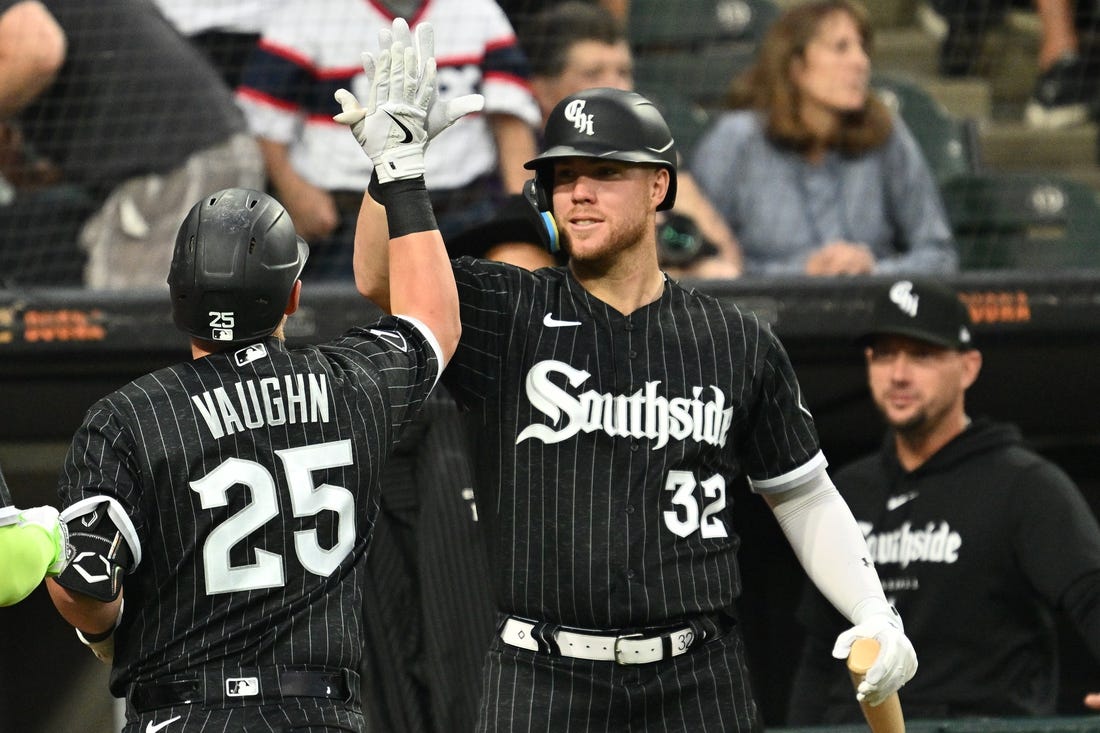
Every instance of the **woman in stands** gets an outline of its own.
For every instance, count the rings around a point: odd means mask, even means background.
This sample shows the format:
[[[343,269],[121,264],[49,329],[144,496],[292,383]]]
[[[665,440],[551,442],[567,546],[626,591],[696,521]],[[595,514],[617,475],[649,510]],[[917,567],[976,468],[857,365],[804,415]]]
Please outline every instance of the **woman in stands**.
[[[752,67],[734,81],[730,93],[730,111],[721,115],[698,143],[691,170],[716,208],[724,215],[742,246],[746,274],[858,275],[876,273],[949,273],[958,270],[958,257],[936,182],[911,132],[869,91],[871,30],[865,10],[847,0],[819,0],[790,8],[770,27]]]

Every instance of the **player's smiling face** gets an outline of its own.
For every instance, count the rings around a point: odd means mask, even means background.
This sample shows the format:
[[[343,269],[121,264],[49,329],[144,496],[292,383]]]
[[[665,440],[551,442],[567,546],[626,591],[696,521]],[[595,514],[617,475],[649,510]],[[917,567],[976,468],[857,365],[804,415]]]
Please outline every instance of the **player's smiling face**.
[[[899,433],[916,435],[933,433],[952,416],[962,414],[965,391],[976,378],[980,362],[977,352],[960,352],[915,339],[901,336],[884,336],[877,339],[866,351],[870,389],[875,403],[888,424]]]
[[[605,258],[632,248],[649,238],[655,248],[655,210],[668,188],[669,173],[659,167],[585,158],[568,158],[555,163],[554,174],[553,207],[556,220],[565,240],[570,257],[581,261]]]

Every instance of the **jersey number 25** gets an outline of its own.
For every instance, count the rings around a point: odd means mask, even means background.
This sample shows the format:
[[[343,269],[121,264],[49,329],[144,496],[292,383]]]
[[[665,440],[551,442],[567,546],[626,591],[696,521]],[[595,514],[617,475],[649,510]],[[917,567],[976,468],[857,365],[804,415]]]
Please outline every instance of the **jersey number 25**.
[[[230,564],[230,549],[280,514],[276,482],[266,467],[254,461],[230,457],[202,478],[191,483],[204,509],[227,506],[228,490],[235,485],[248,486],[252,501],[212,530],[202,547],[207,595],[282,586],[286,581],[283,556],[254,548],[255,564],[235,567]],[[353,549],[356,533],[353,494],[346,488],[329,484],[314,487],[311,471],[352,465],[351,441],[345,440],[276,451],[285,472],[291,507],[294,517],[314,516],[327,509],[338,515],[337,541],[332,548],[321,548],[316,530],[297,531],[294,538],[295,551],[300,563],[308,571],[327,578]]]

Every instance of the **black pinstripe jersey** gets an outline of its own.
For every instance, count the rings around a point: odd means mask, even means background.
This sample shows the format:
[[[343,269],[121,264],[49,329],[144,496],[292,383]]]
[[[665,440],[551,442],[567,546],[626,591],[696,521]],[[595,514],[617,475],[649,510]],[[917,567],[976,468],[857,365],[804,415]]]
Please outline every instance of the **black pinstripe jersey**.
[[[497,601],[502,611],[585,628],[623,628],[654,624],[699,612],[731,607],[741,588],[735,555],[740,541],[731,530],[727,489],[738,474],[747,474],[757,491],[777,491],[825,465],[811,415],[802,403],[799,386],[785,350],[769,328],[731,304],[667,281],[661,298],[625,316],[586,292],[564,267],[531,272],[496,263],[464,257],[453,262],[461,303],[463,332],[460,345],[444,377],[456,396],[481,422],[476,463],[479,514],[486,526]]]
[[[124,580],[125,612],[117,633],[111,690],[122,697],[129,682],[162,681],[191,671],[296,665],[358,669],[363,641],[361,561],[377,511],[379,478],[383,461],[433,385],[439,370],[438,354],[418,328],[399,318],[385,318],[367,329],[354,329],[323,345],[289,350],[276,338],[162,369],[134,381],[92,405],[74,438],[60,478],[59,491],[64,507],[89,497],[108,495],[120,503],[131,523],[140,549],[140,563]]]

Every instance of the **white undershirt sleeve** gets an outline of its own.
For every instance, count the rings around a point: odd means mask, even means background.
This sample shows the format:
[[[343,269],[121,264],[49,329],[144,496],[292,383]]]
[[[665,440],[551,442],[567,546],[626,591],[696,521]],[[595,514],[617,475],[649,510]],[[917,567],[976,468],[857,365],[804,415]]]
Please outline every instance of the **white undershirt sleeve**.
[[[872,613],[892,613],[885,597],[865,539],[850,510],[826,472],[822,471],[811,480],[789,491],[764,495],[801,564],[812,581],[833,606],[855,625]]]

